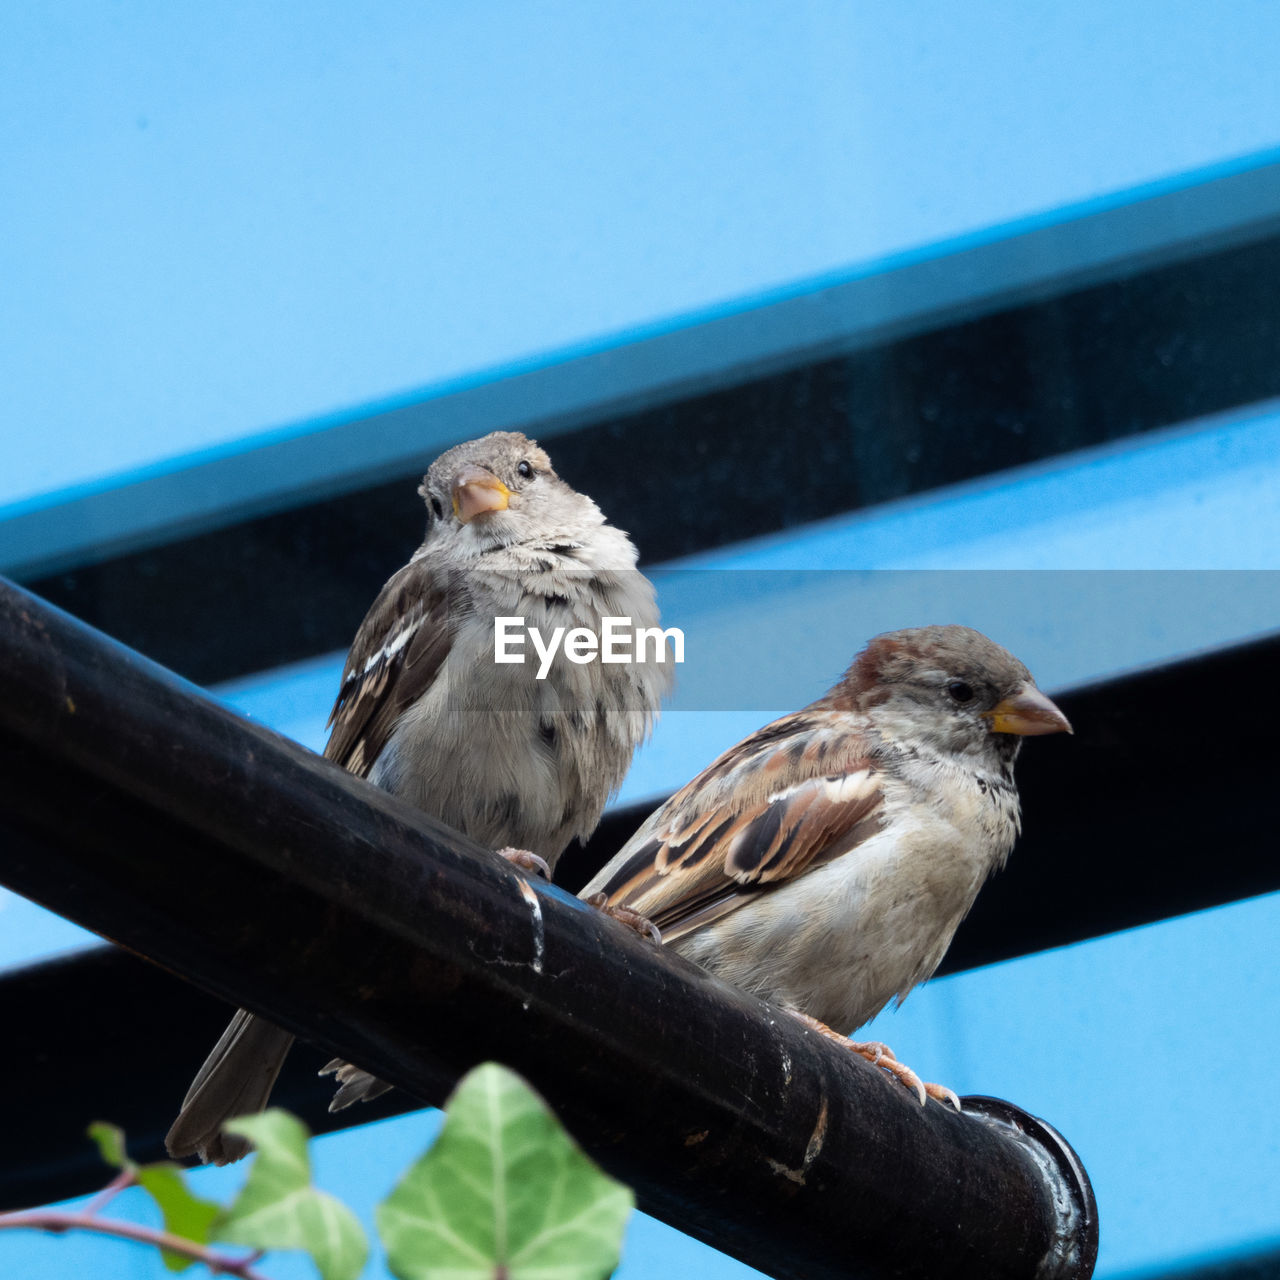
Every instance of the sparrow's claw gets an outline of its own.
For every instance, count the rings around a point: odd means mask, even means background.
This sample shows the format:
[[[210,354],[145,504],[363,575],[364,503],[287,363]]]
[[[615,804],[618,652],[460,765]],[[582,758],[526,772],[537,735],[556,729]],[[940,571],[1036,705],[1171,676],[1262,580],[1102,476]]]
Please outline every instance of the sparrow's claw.
[[[963,1111],[958,1095],[949,1087],[925,1081],[924,1088],[927,1095],[940,1103],[949,1103],[958,1112]]]
[[[640,913],[625,907],[609,904],[605,893],[601,892],[589,896],[583,901],[643,936],[647,937],[656,944],[661,945],[662,939],[659,929],[646,917]]]
[[[916,1093],[922,1106],[928,1097],[940,1103],[949,1103],[958,1111],[962,1110],[959,1099],[955,1092],[947,1086],[921,1081],[917,1074],[904,1064],[898,1061],[892,1051],[881,1042],[858,1042],[848,1041],[850,1048],[871,1063],[883,1068]]]
[[[896,1078],[905,1086],[915,1092],[922,1107],[930,1096],[937,1101],[950,1103],[957,1111],[961,1110],[959,1099],[953,1091],[945,1086],[923,1082],[913,1070],[898,1060],[890,1047],[880,1041],[854,1042],[812,1016],[790,1007],[785,1007],[788,1013],[809,1028],[834,1041],[868,1061],[871,1065],[880,1067]]]
[[[890,1050],[882,1042],[861,1042],[847,1041],[849,1048],[875,1066],[879,1066],[891,1074],[905,1086],[916,1093],[921,1105],[925,1105],[927,1098],[926,1086],[912,1069],[897,1060]]]
[[[552,878],[552,872],[547,862],[539,856],[530,852],[512,847],[506,847],[496,851],[498,855],[519,869],[530,875],[537,875],[549,882]]]

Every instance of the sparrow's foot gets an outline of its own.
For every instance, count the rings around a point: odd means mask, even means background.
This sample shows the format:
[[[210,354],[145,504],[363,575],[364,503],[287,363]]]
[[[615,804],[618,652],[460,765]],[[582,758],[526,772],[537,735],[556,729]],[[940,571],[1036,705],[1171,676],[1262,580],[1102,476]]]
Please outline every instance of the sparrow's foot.
[[[889,1048],[881,1042],[856,1042],[846,1041],[851,1050],[890,1073],[906,1087],[915,1092],[923,1107],[927,1097],[941,1103],[950,1103],[958,1112],[962,1109],[956,1092],[945,1086],[922,1081],[912,1069],[900,1062]]]
[[[888,1047],[880,1042],[861,1042],[847,1041],[850,1050],[862,1057],[873,1065],[881,1067],[892,1075],[907,1088],[915,1092],[921,1105],[925,1105],[928,1094],[925,1085],[914,1071],[903,1063],[899,1062]]]
[[[597,909],[641,935],[650,939],[656,944],[661,945],[662,940],[660,931],[649,919],[640,913],[625,907],[608,904],[605,893],[599,892],[583,900],[589,905]]]
[[[793,1008],[787,1008],[787,1012],[805,1025],[862,1057],[872,1065],[882,1068],[915,1093],[921,1105],[925,1105],[927,1098],[932,1097],[935,1101],[950,1103],[957,1111],[961,1110],[960,1102],[954,1091],[945,1086],[922,1081],[912,1069],[899,1061],[887,1045],[879,1041],[861,1042],[853,1041],[816,1019]]]
[[[926,1094],[937,1102],[950,1104],[958,1112],[962,1111],[961,1103],[957,1094],[947,1086],[929,1082],[924,1082],[924,1087]]]
[[[506,847],[496,851],[499,856],[529,875],[537,875],[549,882],[552,878],[552,872],[547,862],[539,856],[530,852],[512,847]]]

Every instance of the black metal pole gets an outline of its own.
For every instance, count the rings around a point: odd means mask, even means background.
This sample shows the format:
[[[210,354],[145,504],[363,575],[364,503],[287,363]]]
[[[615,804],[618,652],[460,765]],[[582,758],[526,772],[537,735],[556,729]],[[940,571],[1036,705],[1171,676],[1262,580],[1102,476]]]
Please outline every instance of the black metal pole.
[[[9,886],[432,1102],[465,1070],[486,1058],[507,1062],[537,1086],[592,1155],[635,1188],[643,1208],[775,1277],[1084,1278],[1092,1273],[1097,1223],[1086,1176],[1053,1131],[1005,1104],[977,1104],[971,1115],[919,1104],[877,1070],[548,886],[531,885],[495,856],[294,744],[237,717],[176,677],[17,588],[0,581],[0,811],[6,828],[2,878]]]

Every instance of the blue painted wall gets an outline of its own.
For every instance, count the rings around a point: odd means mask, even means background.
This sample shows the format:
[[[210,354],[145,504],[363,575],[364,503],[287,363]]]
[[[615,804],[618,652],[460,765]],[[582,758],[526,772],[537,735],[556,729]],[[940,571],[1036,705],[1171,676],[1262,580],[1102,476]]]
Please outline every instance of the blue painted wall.
[[[1003,0],[888,5],[840,0],[573,3],[231,3],[209,6],[73,0],[55,5],[0,5],[0,361],[5,366],[0,504],[552,352],[658,323],[883,258],[1233,162],[1280,146],[1280,9],[1264,0],[1223,0],[1214,6],[1089,0],[1051,9]]]

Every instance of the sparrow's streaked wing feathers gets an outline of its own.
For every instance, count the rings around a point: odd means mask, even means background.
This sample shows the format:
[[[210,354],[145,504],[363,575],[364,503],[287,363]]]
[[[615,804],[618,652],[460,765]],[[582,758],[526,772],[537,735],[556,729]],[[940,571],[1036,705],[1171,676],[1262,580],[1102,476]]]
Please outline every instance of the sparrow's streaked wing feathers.
[[[653,815],[630,842],[634,849],[602,887],[609,905],[622,904],[651,920],[667,943],[738,908],[762,889],[792,879],[849,851],[880,828],[882,801],[879,771],[862,742],[831,712],[806,712],[762,729],[727,752]],[[779,778],[785,764],[791,774],[785,785]]]
[[[358,776],[365,776],[380,754],[401,714],[421,696],[435,679],[449,651],[452,631],[447,580],[416,560],[403,568],[387,582],[355,638],[345,666],[340,690],[328,722],[333,729],[323,754]]]

